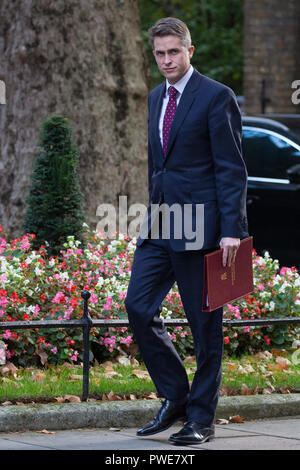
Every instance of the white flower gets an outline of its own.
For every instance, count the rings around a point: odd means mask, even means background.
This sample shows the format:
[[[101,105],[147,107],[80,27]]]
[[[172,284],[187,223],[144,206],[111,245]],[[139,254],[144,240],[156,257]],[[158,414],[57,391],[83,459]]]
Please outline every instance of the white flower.
[[[279,291],[280,293],[284,292],[287,287],[289,287],[287,282],[284,282],[280,288],[279,287]]]
[[[269,305],[269,309],[270,311],[274,311],[275,305],[275,304],[272,300]]]
[[[66,272],[64,272],[60,274],[60,277],[62,281],[66,281],[69,280],[69,274]]]
[[[96,287],[101,287],[103,285],[104,281],[105,280],[101,277],[99,277]]]
[[[42,275],[43,273],[43,271],[38,268],[40,267],[36,266],[35,270],[35,274],[38,276]]]

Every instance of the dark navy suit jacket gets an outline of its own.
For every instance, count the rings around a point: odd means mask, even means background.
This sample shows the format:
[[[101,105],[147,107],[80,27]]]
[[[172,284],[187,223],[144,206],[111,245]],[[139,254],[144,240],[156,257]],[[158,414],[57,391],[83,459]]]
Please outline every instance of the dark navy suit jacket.
[[[149,205],[145,220],[148,224],[147,234],[154,220],[150,216],[150,204],[156,205],[163,202],[170,206],[176,203],[183,208],[184,204],[192,204],[191,220],[192,228],[196,227],[196,204],[204,204],[204,241],[201,250],[218,247],[221,237],[245,238],[249,235],[246,212],[247,173],[241,150],[241,116],[234,92],[227,86],[211,79],[194,70],[182,94],[171,129],[166,156],[164,157],[159,135],[159,121],[162,103],[166,88],[165,82],[153,89],[150,93],[148,99],[149,114],[148,121],[148,149]],[[170,242],[173,251],[185,251],[187,242],[193,241],[185,238],[184,229],[181,239],[176,239],[171,227]],[[141,231],[137,243],[138,247],[143,243],[146,233]]]

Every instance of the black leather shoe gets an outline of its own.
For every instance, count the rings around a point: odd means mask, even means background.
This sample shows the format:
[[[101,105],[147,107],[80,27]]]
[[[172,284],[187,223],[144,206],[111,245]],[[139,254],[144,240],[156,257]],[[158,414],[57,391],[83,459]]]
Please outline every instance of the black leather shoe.
[[[138,430],[137,433],[138,436],[146,436],[158,433],[163,431],[167,429],[171,426],[177,421],[181,421],[185,422],[187,419],[185,408],[185,404],[179,404],[175,402],[169,400],[165,400],[162,404],[162,406],[158,413],[156,417],[144,427]]]
[[[189,421],[179,432],[171,435],[169,441],[173,442],[174,444],[183,445],[196,444],[200,444],[213,439],[215,435],[214,427],[206,427],[199,424],[195,422]]]

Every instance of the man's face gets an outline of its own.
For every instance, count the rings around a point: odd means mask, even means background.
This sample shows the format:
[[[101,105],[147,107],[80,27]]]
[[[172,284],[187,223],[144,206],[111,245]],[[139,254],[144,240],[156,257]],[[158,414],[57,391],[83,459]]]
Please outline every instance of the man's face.
[[[154,38],[154,48],[153,53],[160,71],[164,77],[168,80],[170,84],[174,84],[180,80],[190,67],[190,60],[194,51],[194,46],[190,46],[188,49],[182,45],[181,39],[177,36],[169,35],[161,37],[158,36]]]

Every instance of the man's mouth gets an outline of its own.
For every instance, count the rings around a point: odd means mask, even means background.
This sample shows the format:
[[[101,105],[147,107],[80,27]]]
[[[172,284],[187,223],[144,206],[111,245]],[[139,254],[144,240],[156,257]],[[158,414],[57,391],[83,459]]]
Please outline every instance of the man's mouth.
[[[176,69],[174,68],[168,68],[164,69],[164,71],[169,72],[173,71],[174,70]]]

